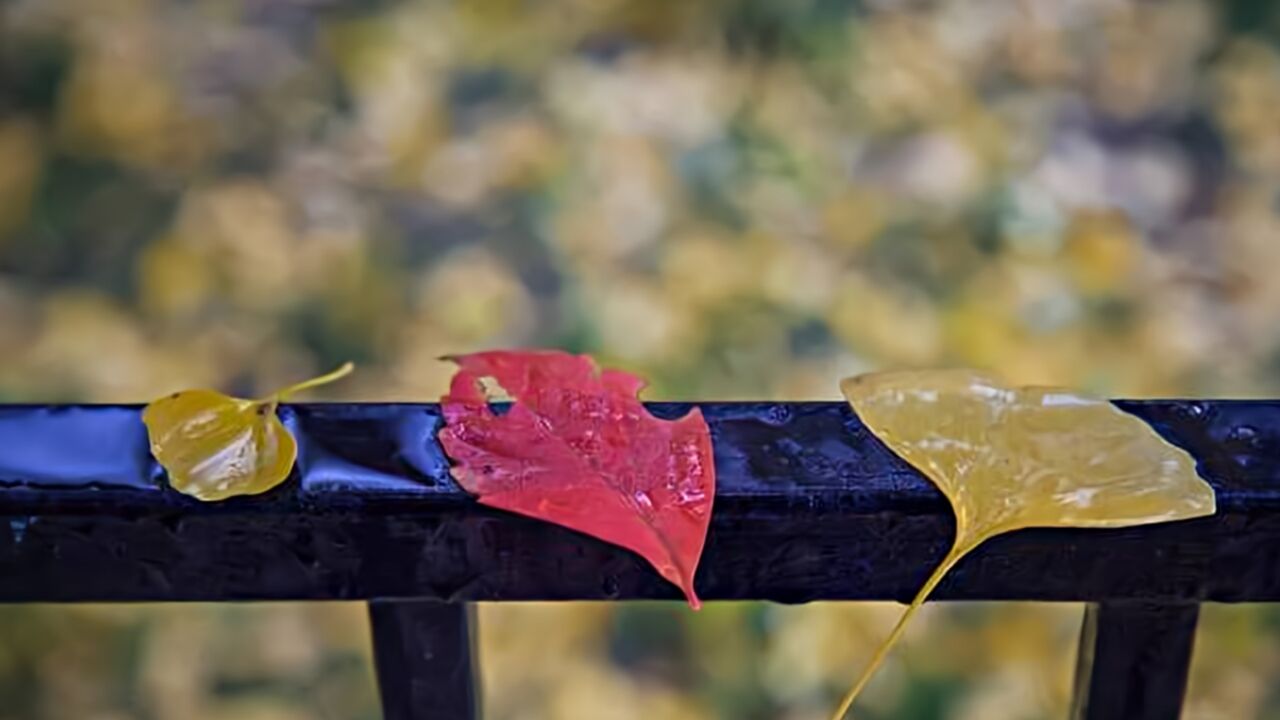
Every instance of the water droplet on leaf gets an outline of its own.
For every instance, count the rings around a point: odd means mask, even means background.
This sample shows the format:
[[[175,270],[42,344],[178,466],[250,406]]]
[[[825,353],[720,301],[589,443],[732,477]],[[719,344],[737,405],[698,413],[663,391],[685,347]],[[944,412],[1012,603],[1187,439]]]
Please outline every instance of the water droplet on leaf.
[[[694,608],[700,606],[692,582],[705,541],[715,489],[715,473],[709,428],[697,408],[678,420],[663,420],[650,415],[636,396],[645,383],[636,376],[610,369],[598,370],[590,358],[556,351],[494,351],[453,358],[460,366],[442,403],[446,426],[438,433],[459,484],[485,504],[572,528],[639,553],[665,578],[681,588]],[[499,416],[489,407],[480,379],[493,376],[515,401],[508,412]]]

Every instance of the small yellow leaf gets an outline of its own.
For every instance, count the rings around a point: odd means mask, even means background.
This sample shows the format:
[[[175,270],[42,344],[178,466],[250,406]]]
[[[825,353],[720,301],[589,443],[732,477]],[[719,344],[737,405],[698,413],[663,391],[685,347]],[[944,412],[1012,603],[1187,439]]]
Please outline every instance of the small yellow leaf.
[[[917,595],[834,716],[841,719],[914,614],[947,571],[968,552],[993,536],[1021,528],[1039,527],[1113,528],[1206,516],[1216,512],[1213,489],[1196,474],[1194,461],[1186,452],[1166,442],[1143,421],[1116,408],[1112,403],[1053,388],[1010,388],[971,370],[894,372],[866,375],[842,380],[841,389],[864,424],[893,451],[924,473],[945,495],[955,511],[957,526],[954,546]]]
[[[262,399],[252,400],[231,397],[211,390],[192,390],[175,393],[149,404],[143,412],[143,420],[148,430],[152,453],[168,473],[170,483],[176,490],[205,501],[215,501],[234,496],[264,493],[288,478],[296,457],[296,442],[275,414],[278,404],[289,395],[336,380],[351,372],[353,366],[348,363],[334,372],[284,389]]]

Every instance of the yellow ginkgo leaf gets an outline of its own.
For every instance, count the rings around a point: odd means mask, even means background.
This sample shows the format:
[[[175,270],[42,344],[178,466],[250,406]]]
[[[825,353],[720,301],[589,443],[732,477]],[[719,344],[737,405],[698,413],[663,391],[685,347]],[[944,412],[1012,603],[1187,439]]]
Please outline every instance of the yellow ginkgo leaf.
[[[834,717],[840,720],[932,590],[959,559],[989,538],[1016,529],[1032,527],[1120,527],[1206,516],[1216,512],[1213,489],[1197,475],[1192,457],[1164,440],[1140,419],[1116,408],[1112,403],[1056,388],[1009,388],[984,375],[968,370],[883,372],[844,379],[841,389],[864,424],[888,447],[925,474],[946,495],[956,515],[956,536],[952,549],[928,579],[854,687],[847,693]]]
[[[231,397],[211,390],[191,390],[171,394],[148,405],[142,415],[148,431],[152,453],[167,472],[171,486],[179,491],[205,501],[215,501],[234,496],[266,492],[286,479],[293,466],[297,452],[296,442],[276,415],[276,406],[288,396],[307,389],[332,382],[350,373],[354,367],[349,362],[332,373],[291,386],[262,399],[251,400]]]

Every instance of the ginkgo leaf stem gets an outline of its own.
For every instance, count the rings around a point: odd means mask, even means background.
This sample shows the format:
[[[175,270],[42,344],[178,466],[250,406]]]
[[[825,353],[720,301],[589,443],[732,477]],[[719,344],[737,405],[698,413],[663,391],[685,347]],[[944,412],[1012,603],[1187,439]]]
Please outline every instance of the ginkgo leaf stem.
[[[329,373],[286,387],[259,401],[277,403],[284,400],[289,396],[320,386],[332,383],[348,375],[354,370],[353,362],[347,362],[340,367]]]
[[[892,648],[902,636],[910,620],[923,605],[928,597],[945,575],[975,544],[957,542],[926,581],[902,615],[890,633],[877,649],[872,658],[854,685],[844,696],[838,708],[832,716],[832,720],[843,720],[858,696],[883,662]]]

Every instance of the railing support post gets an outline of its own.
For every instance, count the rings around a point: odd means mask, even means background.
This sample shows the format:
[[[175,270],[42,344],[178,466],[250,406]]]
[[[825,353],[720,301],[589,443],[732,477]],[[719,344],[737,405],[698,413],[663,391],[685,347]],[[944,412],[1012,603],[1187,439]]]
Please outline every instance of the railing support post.
[[[1148,602],[1116,602],[1087,605],[1081,632],[1071,716],[1073,720],[1176,720],[1180,716],[1191,658],[1199,608],[1198,604],[1159,604]]]
[[[449,604],[426,600],[371,600],[369,606],[376,672],[385,720],[475,720],[479,718],[478,682],[473,645],[474,607],[468,604]]]

